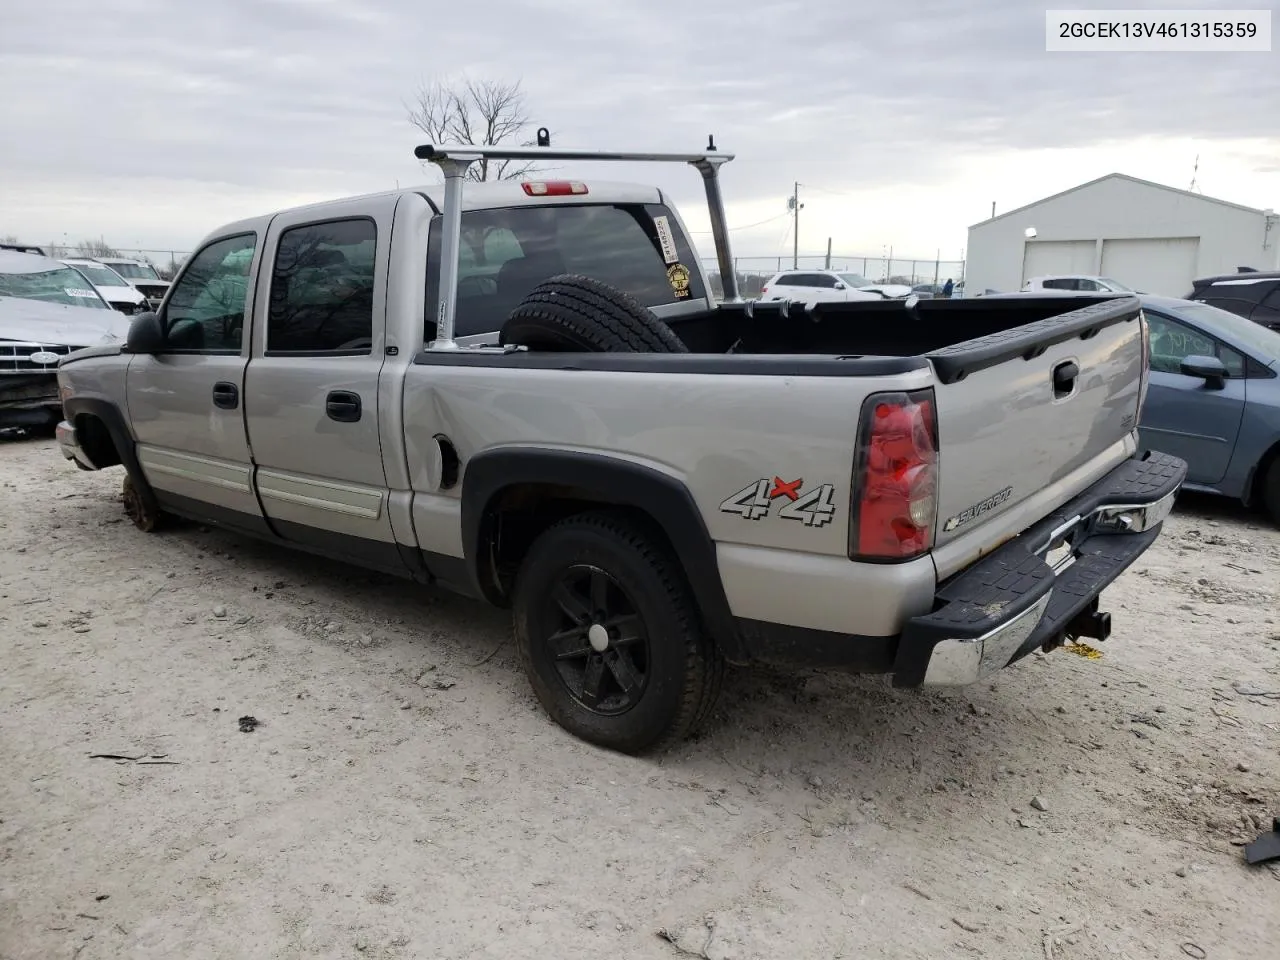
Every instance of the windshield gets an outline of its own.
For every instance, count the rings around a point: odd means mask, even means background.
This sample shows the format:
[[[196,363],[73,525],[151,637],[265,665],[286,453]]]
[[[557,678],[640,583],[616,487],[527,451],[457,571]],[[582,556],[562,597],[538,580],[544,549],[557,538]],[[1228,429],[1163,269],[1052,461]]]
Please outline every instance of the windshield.
[[[99,264],[73,264],[74,268],[87,277],[96,287],[128,287],[127,282],[111,269]]]
[[[17,273],[0,273],[0,296],[35,300],[60,304],[94,308],[111,309],[83,276],[73,269],[66,266],[41,272]]]
[[[155,280],[159,279],[158,275],[150,265],[125,262],[114,262],[110,264],[112,270],[122,277],[132,279]]]
[[[1175,316],[1180,316],[1192,322],[1201,321],[1234,337],[1244,346],[1256,355],[1258,360],[1269,364],[1280,358],[1280,333],[1231,312],[1199,302],[1189,302],[1178,306]]]
[[[1110,278],[1104,277],[1099,278],[1101,283],[1109,287],[1112,291],[1119,292],[1135,292],[1133,289]]]
[[[852,287],[861,287],[870,285],[871,281],[860,275],[849,273],[840,273],[838,275],[843,282]]]

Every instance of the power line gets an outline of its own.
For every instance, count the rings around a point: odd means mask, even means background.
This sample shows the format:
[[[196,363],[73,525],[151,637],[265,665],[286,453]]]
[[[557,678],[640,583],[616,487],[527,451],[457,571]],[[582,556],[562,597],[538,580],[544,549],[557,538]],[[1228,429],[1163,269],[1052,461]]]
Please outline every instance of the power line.
[[[846,191],[838,191],[815,185],[807,182],[803,185],[808,189],[815,189],[820,192],[830,194],[835,196],[850,197],[855,195]]]
[[[738,232],[769,224],[785,217],[790,217],[790,211],[789,211],[755,223],[729,228],[729,233]],[[698,231],[690,230],[689,233],[696,235],[710,235],[713,231]]]

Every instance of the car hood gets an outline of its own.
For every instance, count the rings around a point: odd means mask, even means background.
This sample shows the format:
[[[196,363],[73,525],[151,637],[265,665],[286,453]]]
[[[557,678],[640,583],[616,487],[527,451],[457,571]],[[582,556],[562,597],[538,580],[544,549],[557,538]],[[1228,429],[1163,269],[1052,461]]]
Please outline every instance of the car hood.
[[[123,341],[127,336],[131,320],[117,311],[51,303],[20,298],[0,297],[0,340],[15,340],[44,344],[82,347],[113,340]]]
[[[95,285],[95,288],[101,296],[109,301],[139,304],[146,302],[146,297],[133,286],[101,286]]]
[[[125,278],[130,285],[136,288],[138,286],[151,286],[169,288],[170,281],[157,279],[141,278]]]

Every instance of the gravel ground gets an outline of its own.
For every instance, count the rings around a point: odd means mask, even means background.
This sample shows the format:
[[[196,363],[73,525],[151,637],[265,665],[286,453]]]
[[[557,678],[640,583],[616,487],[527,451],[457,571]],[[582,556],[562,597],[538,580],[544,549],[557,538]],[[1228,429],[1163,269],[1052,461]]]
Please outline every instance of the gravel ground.
[[[430,957],[827,958],[1276,958],[1280,942],[1280,867],[1246,867],[1239,846],[1280,812],[1280,532],[1223,502],[1187,497],[1154,548],[1107,594],[1116,632],[1096,660],[1063,651],[1033,657],[976,688],[923,694],[892,690],[883,679],[736,671],[705,734],[659,759],[615,757],[570,738],[541,713],[516,665],[505,614],[468,601],[194,526],[144,536],[122,518],[119,472],[77,472],[48,441],[0,442],[0,636],[3,650],[0,815],[0,958],[391,958]]]

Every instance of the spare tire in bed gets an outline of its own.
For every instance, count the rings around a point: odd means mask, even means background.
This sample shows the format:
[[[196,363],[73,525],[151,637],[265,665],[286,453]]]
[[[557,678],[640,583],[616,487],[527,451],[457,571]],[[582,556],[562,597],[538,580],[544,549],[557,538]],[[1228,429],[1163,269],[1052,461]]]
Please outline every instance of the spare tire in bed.
[[[624,291],[589,277],[565,274],[552,277],[538,284],[510,314],[500,333],[500,343],[521,345],[533,350],[599,352],[687,353],[688,349],[668,325]]]

